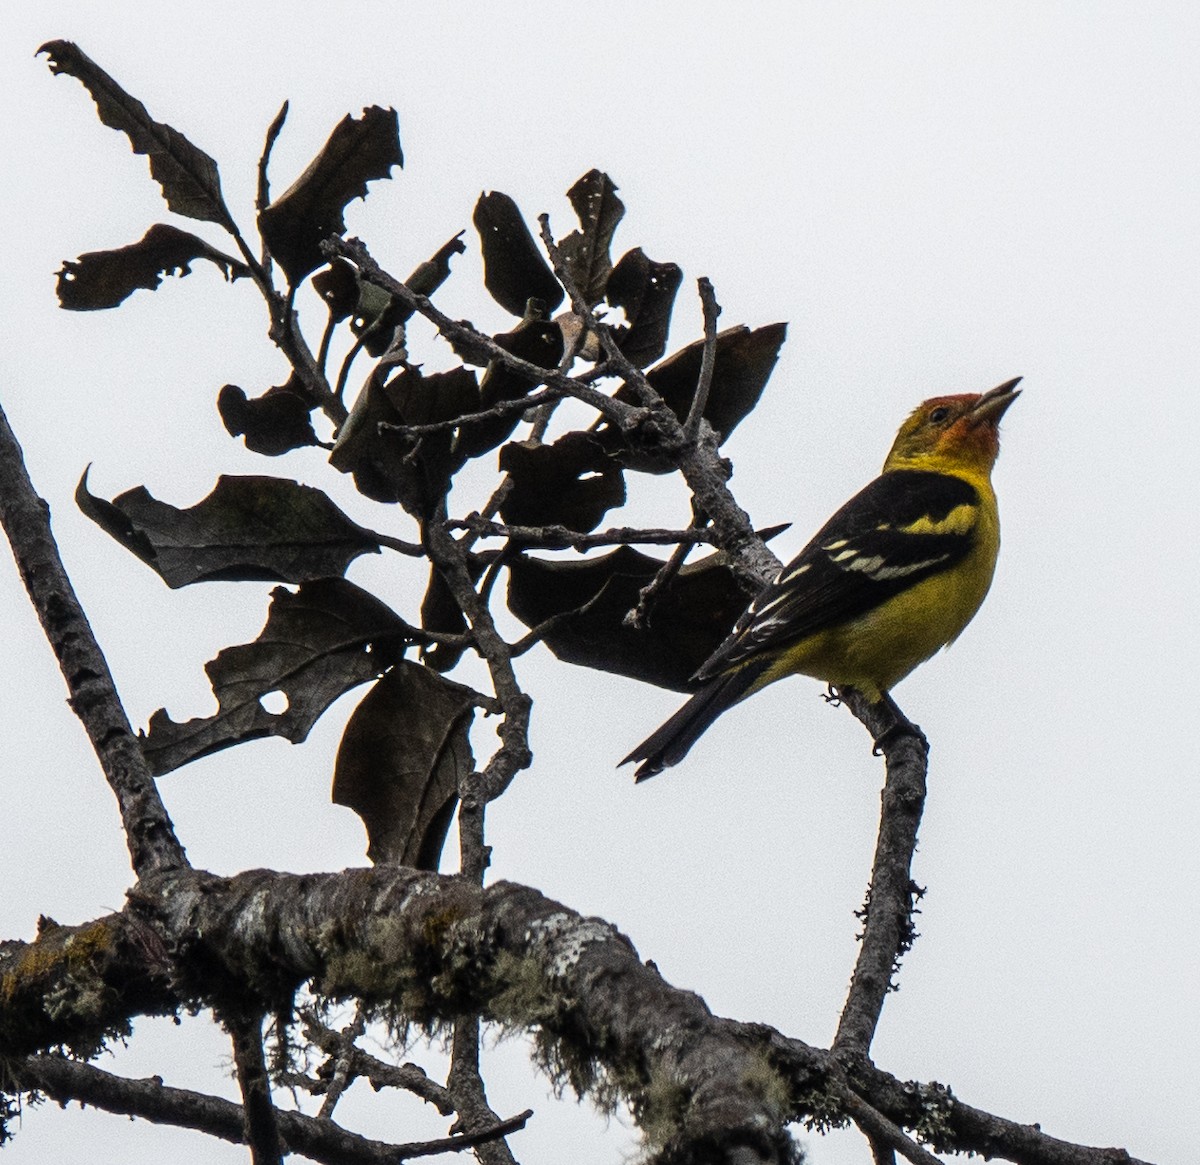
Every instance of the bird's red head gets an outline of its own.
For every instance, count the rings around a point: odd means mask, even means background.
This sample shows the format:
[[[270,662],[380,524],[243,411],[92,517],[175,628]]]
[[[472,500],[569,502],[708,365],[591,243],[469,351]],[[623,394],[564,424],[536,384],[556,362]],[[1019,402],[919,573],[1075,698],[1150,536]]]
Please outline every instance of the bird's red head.
[[[922,403],[902,425],[884,465],[884,472],[899,469],[921,469],[939,472],[989,473],[999,453],[998,425],[1001,417],[1019,394],[1016,386],[1021,378],[1015,378],[983,394],[959,394],[932,398]]]

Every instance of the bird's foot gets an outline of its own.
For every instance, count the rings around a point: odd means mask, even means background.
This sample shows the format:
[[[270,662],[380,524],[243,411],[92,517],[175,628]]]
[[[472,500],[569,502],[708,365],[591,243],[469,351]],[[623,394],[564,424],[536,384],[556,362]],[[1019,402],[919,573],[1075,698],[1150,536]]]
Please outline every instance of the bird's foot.
[[[821,694],[821,698],[827,703],[835,707],[840,707],[843,701],[837,689],[831,683],[827,685],[827,690]]]

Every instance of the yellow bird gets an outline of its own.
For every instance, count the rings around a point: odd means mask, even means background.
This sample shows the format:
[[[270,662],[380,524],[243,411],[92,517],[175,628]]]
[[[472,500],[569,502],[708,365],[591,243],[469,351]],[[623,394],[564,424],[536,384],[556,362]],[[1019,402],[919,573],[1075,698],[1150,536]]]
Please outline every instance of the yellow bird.
[[[999,420],[1019,394],[1017,377],[987,392],[938,397],[923,402],[902,425],[879,476],[843,506],[755,598],[727,638],[695,675],[702,685],[686,704],[620,763],[641,762],[635,774],[639,782],[679,762],[721,713],[767,685],[792,674],[809,675],[838,688],[855,688],[875,703],[918,665],[958,637],[980,607],[992,581],[1000,540],[998,508],[990,476],[999,451]]]

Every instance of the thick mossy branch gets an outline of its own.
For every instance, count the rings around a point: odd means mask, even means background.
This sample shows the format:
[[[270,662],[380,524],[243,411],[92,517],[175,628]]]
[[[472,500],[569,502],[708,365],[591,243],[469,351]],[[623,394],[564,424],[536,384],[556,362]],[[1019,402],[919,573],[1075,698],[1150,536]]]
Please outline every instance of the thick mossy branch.
[[[169,1014],[178,1009],[179,1001],[167,986],[165,952],[157,935],[145,923],[127,915],[110,915],[80,927],[62,927],[43,918],[37,940],[32,943],[0,943],[0,1048],[5,1056],[14,1056],[61,1045],[80,1057],[95,1054],[109,1039],[127,1034],[132,1017],[145,1014]]]
[[[227,880],[189,871],[169,872],[141,882],[127,911],[82,928],[55,928],[32,944],[8,944],[0,950],[0,1031],[6,1051],[21,1055],[66,1041],[84,1016],[97,1039],[143,1012],[220,1002],[223,991],[250,986],[266,1005],[310,980],[327,996],[365,998],[374,1012],[400,1025],[416,1023],[441,1030],[463,1011],[477,1010],[487,1021],[534,1033],[543,1061],[562,1083],[580,1088],[604,1105],[627,1100],[648,1134],[652,1161],[734,1161],[745,1147],[765,1161],[792,1161],[794,1149],[785,1127],[815,1114],[809,1098],[821,1094],[824,1120],[853,1114],[848,1089],[896,1125],[921,1130],[942,1151],[976,1151],[1034,1165],[1098,1165],[1131,1160],[1120,1151],[1081,1148],[965,1106],[943,1088],[902,1083],[861,1060],[844,1069],[824,1052],[765,1027],[714,1017],[700,997],[669,985],[608,922],[583,917],[529,888],[504,882],[482,889],[465,879],[384,866],[338,874],[288,875],[256,870]],[[44,1014],[36,1036],[13,1023],[40,989],[56,1002]],[[177,979],[161,974],[166,951],[176,954]]]

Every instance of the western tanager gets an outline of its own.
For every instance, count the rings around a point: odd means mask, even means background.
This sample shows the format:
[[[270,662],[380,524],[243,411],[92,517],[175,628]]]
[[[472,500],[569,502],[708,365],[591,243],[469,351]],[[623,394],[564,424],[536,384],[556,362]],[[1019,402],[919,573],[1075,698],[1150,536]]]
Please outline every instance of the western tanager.
[[[635,773],[639,782],[679,762],[720,713],[768,684],[794,673],[812,676],[837,688],[854,688],[876,702],[913,669],[959,635],[980,607],[992,580],[1000,540],[998,510],[989,475],[999,452],[998,422],[1018,395],[1019,377],[984,393],[937,397],[923,402],[901,426],[880,476],[845,504],[753,600],[730,634],[693,677],[703,684],[684,706],[620,763],[641,762]]]

